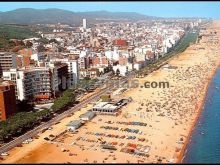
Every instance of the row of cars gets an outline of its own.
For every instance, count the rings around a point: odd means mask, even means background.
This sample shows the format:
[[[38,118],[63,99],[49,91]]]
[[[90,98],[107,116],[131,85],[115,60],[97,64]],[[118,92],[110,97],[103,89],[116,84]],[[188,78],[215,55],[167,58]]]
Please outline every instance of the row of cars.
[[[123,136],[111,134],[100,133],[86,132],[87,135],[89,135],[102,136],[114,138],[125,139],[134,139],[132,140],[136,139],[136,136],[129,136],[121,135]],[[147,140],[144,138],[137,138],[139,142],[140,141],[143,142]]]
[[[139,122],[122,122],[118,121],[117,124],[130,125],[144,126],[147,126],[147,123]]]
[[[126,139],[136,139],[136,136],[129,136],[121,135],[123,136],[111,134],[100,133],[96,133],[88,132],[86,134],[94,135],[97,136],[101,136],[113,138]]]
[[[135,133],[138,134],[136,133],[143,134],[141,133],[143,132],[138,129],[134,129],[124,128],[114,127],[106,126],[102,126],[99,128],[110,130],[115,130],[127,132],[131,133]]]

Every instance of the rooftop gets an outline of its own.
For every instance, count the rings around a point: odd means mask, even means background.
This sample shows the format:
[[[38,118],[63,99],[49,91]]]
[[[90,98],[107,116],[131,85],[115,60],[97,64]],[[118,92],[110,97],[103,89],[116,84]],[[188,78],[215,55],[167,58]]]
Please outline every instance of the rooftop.
[[[87,112],[81,115],[80,114],[80,118],[84,118],[94,116],[95,114],[95,113],[91,111],[87,111]]]
[[[65,126],[75,126],[83,124],[82,123],[82,121],[80,120],[76,120],[72,121]]]
[[[99,108],[104,109],[112,109],[113,110],[117,108],[118,107],[108,102],[100,102],[100,103],[93,107],[93,108],[97,109],[101,109]]]

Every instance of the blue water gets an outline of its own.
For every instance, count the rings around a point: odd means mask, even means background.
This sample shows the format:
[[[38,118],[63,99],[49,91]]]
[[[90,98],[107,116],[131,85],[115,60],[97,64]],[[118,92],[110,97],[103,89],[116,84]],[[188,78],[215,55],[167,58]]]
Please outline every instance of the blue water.
[[[218,69],[209,87],[206,99],[203,110],[196,126],[194,130],[192,135],[191,140],[188,145],[186,150],[185,157],[183,160],[183,163],[219,163],[220,161],[220,69]]]

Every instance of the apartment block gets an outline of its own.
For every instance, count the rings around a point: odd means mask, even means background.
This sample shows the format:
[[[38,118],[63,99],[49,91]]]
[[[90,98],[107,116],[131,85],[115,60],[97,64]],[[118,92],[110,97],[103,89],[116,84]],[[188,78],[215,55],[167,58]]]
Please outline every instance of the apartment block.
[[[4,70],[5,71],[6,71],[12,68],[16,68],[17,66],[17,61],[16,59],[17,55],[9,52],[0,52],[0,78],[2,75]]]
[[[93,56],[92,63],[92,67],[96,68],[97,67],[108,67],[109,66],[109,62],[106,56],[103,56],[100,54],[98,55],[94,57]]]
[[[4,121],[5,120],[12,115],[16,113],[16,103],[15,90],[15,86],[13,82],[7,81],[2,81],[4,82],[0,82],[0,120]]]
[[[67,86],[68,88],[73,85],[74,85],[78,82],[79,78],[79,64],[78,60],[81,58],[75,59],[70,58],[62,59],[57,58],[57,59],[50,60],[52,61],[49,63],[61,62],[63,64],[67,64],[67,71],[66,71],[68,74],[67,82]]]
[[[93,79],[93,78],[97,78],[99,75],[99,69],[95,68],[91,68],[87,69],[80,69],[80,77],[78,78],[82,79],[87,77]]]
[[[16,85],[16,99],[21,100],[25,100],[44,99],[49,99],[53,97],[54,96],[54,92],[53,87],[51,81],[52,83],[51,77],[52,79],[50,68],[43,67],[31,68],[24,67],[26,68],[16,69],[11,69],[8,71],[4,71],[3,74],[3,79],[5,80],[9,80],[13,81]]]

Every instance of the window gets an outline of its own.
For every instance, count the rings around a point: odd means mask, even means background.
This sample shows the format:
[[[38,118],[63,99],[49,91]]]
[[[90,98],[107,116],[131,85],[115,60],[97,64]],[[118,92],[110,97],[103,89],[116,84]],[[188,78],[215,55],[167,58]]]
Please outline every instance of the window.
[[[16,74],[11,74],[11,80],[16,80]]]

